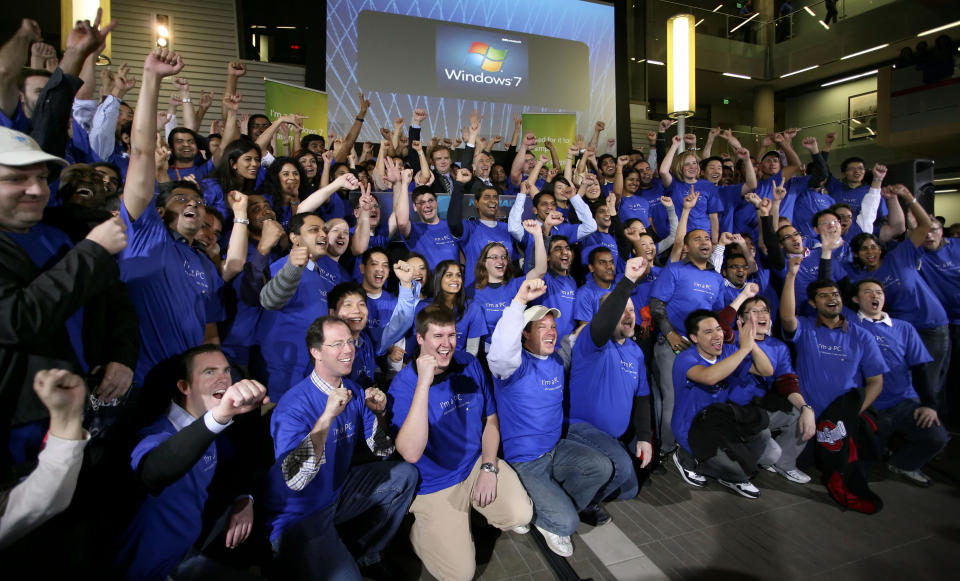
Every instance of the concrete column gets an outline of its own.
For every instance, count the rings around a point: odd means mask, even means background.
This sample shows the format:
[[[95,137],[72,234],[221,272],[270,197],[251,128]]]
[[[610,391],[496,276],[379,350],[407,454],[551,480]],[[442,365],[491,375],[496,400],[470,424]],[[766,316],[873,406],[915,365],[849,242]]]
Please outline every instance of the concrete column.
[[[774,91],[772,85],[763,85],[754,88],[754,106],[753,125],[761,131],[765,133],[772,133],[774,129]]]

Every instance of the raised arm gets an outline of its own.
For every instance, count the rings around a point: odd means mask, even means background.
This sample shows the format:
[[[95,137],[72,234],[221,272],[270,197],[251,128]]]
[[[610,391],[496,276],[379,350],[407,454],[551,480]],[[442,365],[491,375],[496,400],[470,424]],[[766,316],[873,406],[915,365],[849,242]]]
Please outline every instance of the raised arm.
[[[635,257],[627,260],[624,271],[624,277],[616,284],[611,292],[600,305],[591,322],[590,331],[590,338],[596,347],[600,347],[613,338],[614,331],[621,320],[628,301],[637,283],[643,276],[646,269],[646,260],[641,257]]]
[[[534,245],[534,265],[526,275],[526,280],[539,279],[547,272],[547,254],[544,242],[544,235],[543,230],[540,225],[536,220],[525,220],[523,223],[523,229],[533,237]]]
[[[588,147],[592,147],[595,151],[598,147],[600,135],[605,128],[605,123],[602,121],[597,121],[594,126],[593,132],[591,137],[587,145]]]
[[[703,385],[714,386],[725,379],[736,370],[739,366],[752,352],[755,346],[755,333],[756,325],[755,321],[749,321],[745,324],[740,324],[740,339],[739,349],[734,353],[710,366],[696,365],[687,370],[687,378]],[[766,364],[769,366],[769,359]]]
[[[522,173],[525,157],[527,150],[535,146],[536,142],[536,137],[531,131],[524,135],[523,141],[519,145],[510,170],[509,180],[515,187],[519,187],[522,180]]]
[[[908,237],[915,247],[921,246],[932,226],[931,218],[917,200],[906,187],[901,185],[897,193],[903,197],[909,208],[917,223],[917,227],[909,231]]]
[[[124,189],[123,203],[131,220],[135,220],[151,205],[154,195],[156,132],[156,114],[160,83],[163,78],[177,74],[185,65],[177,53],[164,48],[156,48],[147,57],[144,64],[142,85],[140,91],[132,125],[131,137],[130,158]]]
[[[360,183],[352,173],[345,173],[329,184],[321,187],[312,193],[300,203],[297,207],[296,213],[310,213],[316,211],[322,206],[341,188],[356,189]]]
[[[436,358],[432,355],[422,354],[416,361],[417,380],[413,397],[406,417],[396,436],[395,442],[397,451],[406,462],[415,463],[422,457],[429,437],[429,416],[428,412],[429,398],[429,391],[435,375],[437,364]]]
[[[229,282],[242,271],[247,258],[248,242],[247,196],[240,191],[231,191],[228,195],[228,199],[234,218],[234,223],[230,235],[226,257],[222,264],[221,274],[225,282]]]
[[[665,190],[670,187],[673,181],[673,177],[671,173],[671,167],[673,164],[675,156],[682,143],[682,138],[678,135],[674,135],[671,145],[659,167],[659,172],[662,184]]]
[[[371,185],[368,181],[367,185],[359,184],[361,195],[358,201],[358,213],[356,227],[350,242],[350,250],[353,255],[360,258],[369,246],[371,231],[370,215],[373,205],[376,201],[371,192]]]
[[[521,364],[523,351],[522,342],[522,335],[524,327],[523,316],[525,310],[530,302],[542,296],[547,291],[545,282],[540,279],[528,279],[522,283],[511,303],[505,309],[495,328],[491,337],[491,347],[487,359],[491,373],[494,377],[505,379],[511,376]]]
[[[343,140],[341,147],[335,150],[336,162],[345,162],[353,149],[357,138],[362,127],[371,102],[365,98],[363,92],[359,92],[359,110],[355,117],[354,121]]]
[[[413,178],[413,170],[405,169],[401,173],[401,179],[394,183],[393,208],[393,214],[396,218],[396,223],[397,229],[404,238],[408,238],[411,230],[410,213],[409,186]]]
[[[31,44],[35,42],[42,42],[42,37],[39,25],[35,20],[24,18],[18,29],[10,39],[0,47],[0,110],[9,118],[13,117],[19,102],[18,80],[22,70],[26,64]]]
[[[699,193],[695,191],[693,183],[690,186],[690,193],[684,198],[682,211],[678,223],[675,236],[675,241],[672,248],[669,262],[678,262],[682,253],[682,249],[687,232],[687,226],[689,219],[689,215],[693,207],[695,207],[699,197]]]
[[[199,120],[191,98],[190,85],[187,79],[182,77],[175,77],[173,81],[174,85],[178,90],[180,95],[182,105],[183,117],[183,126],[197,132],[200,127]]]
[[[780,318],[783,330],[787,337],[791,338],[796,331],[798,326],[798,322],[796,314],[796,304],[795,287],[796,279],[802,259],[801,257],[792,257],[789,262],[781,297],[780,308]]]
[[[701,157],[704,159],[711,156],[712,148],[714,142],[716,138],[720,133],[721,130],[719,126],[710,129],[706,140],[701,152]]]
[[[788,163],[781,171],[784,182],[794,176],[800,170],[802,163],[798,155],[792,146],[792,141],[799,131],[795,128],[790,128],[782,133],[778,133],[774,138],[786,155]]]

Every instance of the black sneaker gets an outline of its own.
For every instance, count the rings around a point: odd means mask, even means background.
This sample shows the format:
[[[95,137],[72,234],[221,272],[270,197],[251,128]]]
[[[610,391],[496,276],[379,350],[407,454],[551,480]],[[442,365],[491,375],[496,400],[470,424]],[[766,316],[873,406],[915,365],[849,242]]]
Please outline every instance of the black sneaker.
[[[673,461],[681,476],[685,482],[695,487],[702,487],[706,486],[707,480],[704,476],[692,470],[685,469],[681,464],[679,460],[678,456],[675,452],[673,455]]]
[[[591,504],[582,511],[579,514],[580,521],[594,527],[603,526],[611,521],[611,516],[598,504]]]

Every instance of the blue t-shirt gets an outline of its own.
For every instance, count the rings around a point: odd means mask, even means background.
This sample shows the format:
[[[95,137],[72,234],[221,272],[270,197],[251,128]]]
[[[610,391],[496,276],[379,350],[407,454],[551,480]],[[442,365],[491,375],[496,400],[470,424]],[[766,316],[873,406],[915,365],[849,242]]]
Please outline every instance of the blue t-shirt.
[[[866,183],[862,183],[859,187],[851,189],[846,184],[832,176],[828,179],[827,186],[827,190],[836,203],[844,203],[849,205],[852,209],[854,222],[861,211],[863,197],[869,192],[870,185]],[[884,216],[888,213],[885,200],[881,198],[877,214],[878,217]]]
[[[0,126],[15,130],[29,135],[30,131],[30,121],[26,116],[23,110],[22,101],[18,99],[15,111],[11,117],[7,117],[4,112],[0,109]]]
[[[344,409],[332,422],[324,447],[325,462],[311,481],[300,491],[291,490],[284,480],[281,468],[282,462],[306,438],[325,409],[328,396],[314,383],[312,374],[291,388],[283,395],[272,413],[270,424],[276,462],[270,470],[267,480],[267,509],[270,521],[270,540],[275,541],[287,527],[335,502],[349,471],[355,447],[362,441],[372,437],[374,432],[375,416],[364,404],[364,392],[358,385],[347,378],[343,378],[343,387],[350,390],[353,396]]]
[[[377,368],[376,361],[376,353],[373,341],[365,327],[356,339],[356,347],[352,369],[349,378],[364,389],[374,386],[374,381]]]
[[[471,220],[463,220],[463,233],[459,240],[459,247],[465,258],[465,268],[464,287],[469,289],[475,282],[475,268],[484,247],[491,242],[499,242],[507,248],[511,260],[516,260],[518,256],[513,239],[508,230],[507,224],[499,221],[492,227],[479,220],[469,219]]]
[[[151,204],[135,221],[131,220],[125,204],[121,204],[120,215],[127,227],[128,247],[119,254],[120,273],[138,316],[141,340],[139,357],[134,381],[141,385],[148,372],[158,363],[203,343],[206,323],[223,321],[224,315],[222,305],[218,297],[223,281],[214,265],[201,249],[187,244],[183,238],[166,226]]]
[[[643,354],[639,346],[630,338],[621,343],[610,339],[598,348],[590,337],[590,323],[581,332],[573,348],[569,387],[570,396],[569,423],[586,422],[614,438],[618,438],[626,432],[631,418],[634,398],[650,394]]]
[[[225,218],[231,215],[228,211],[224,192],[220,183],[216,180],[212,178],[203,178],[199,183],[203,196],[204,202],[207,206],[216,208]]]
[[[665,303],[669,321],[679,335],[685,334],[684,320],[688,314],[697,309],[706,309],[718,312],[724,307],[724,280],[720,274],[709,268],[702,271],[691,262],[674,262],[663,268],[653,286],[651,298],[657,298]]]
[[[815,311],[808,301],[807,294],[807,287],[813,282],[821,278],[819,268],[822,255],[822,247],[818,247],[811,250],[808,256],[801,261],[795,281],[795,297],[798,313],[804,315],[813,315]],[[832,252],[831,265],[832,280],[839,281],[846,277],[848,272],[844,262],[838,258],[839,249]],[[786,272],[786,266],[783,272]]]
[[[734,217],[733,232],[737,233],[746,232],[750,233],[754,240],[759,240],[759,224],[755,207],[750,203],[740,197],[734,212]],[[778,185],[782,181],[782,172],[778,172],[774,175],[763,179],[759,179],[755,193],[762,199],[773,199],[774,180]]]
[[[123,546],[118,553],[115,566],[122,571],[125,579],[162,581],[174,570],[200,536],[204,506],[208,496],[207,489],[213,478],[218,462],[217,442],[209,446],[202,456],[188,473],[163,489],[160,494],[147,496],[123,535]],[[136,473],[143,458],[178,431],[165,414],[140,433],[140,438],[131,455],[131,469]]]
[[[456,322],[457,341],[454,349],[465,350],[467,346],[467,340],[486,336],[489,332],[484,314],[478,305],[473,301],[468,299],[463,314]],[[406,356],[411,357],[418,347],[415,324],[409,331],[406,337]],[[414,317],[427,306],[433,303],[433,299],[426,299],[416,303]]]
[[[835,202],[831,196],[818,190],[805,188],[797,192],[792,223],[801,233],[809,239],[817,237],[812,221],[817,212],[830,208]]]
[[[678,444],[689,452],[688,433],[696,414],[702,409],[714,403],[723,403],[729,400],[731,387],[751,382],[749,369],[752,364],[752,356],[748,354],[740,365],[726,378],[712,386],[701,384],[687,377],[687,373],[692,367],[699,366],[709,367],[737,352],[739,346],[724,344],[721,354],[714,362],[709,361],[700,354],[696,345],[691,346],[676,356],[673,367],[673,380],[675,400],[671,426]]]
[[[625,260],[620,257],[619,250],[616,238],[612,233],[596,231],[582,239],[580,242],[581,251],[580,249],[581,262],[584,267],[588,266],[589,255],[593,249],[600,247],[610,250],[615,262],[616,270],[618,275],[623,273],[625,266]]]
[[[883,389],[873,405],[878,410],[889,409],[905,399],[919,401],[919,397],[912,384],[911,367],[933,361],[933,360],[914,327],[903,320],[890,318],[891,325],[853,317],[853,321],[875,337],[881,353],[889,368],[883,375]]]
[[[683,200],[690,192],[690,186],[694,185],[694,190],[700,194],[696,204],[690,213],[687,226],[687,233],[700,228],[711,234],[711,229],[709,215],[715,213],[719,214],[724,210],[717,193],[717,186],[705,179],[699,179],[693,185],[674,178],[666,193],[673,199],[674,209],[679,219],[683,209]],[[669,233],[668,229],[665,235]]]
[[[535,265],[535,242],[533,236],[528,232],[524,231],[522,239],[519,243],[519,247],[524,251],[524,260],[523,269],[525,273],[533,269]],[[579,225],[565,222],[554,226],[550,233],[550,237],[559,236],[567,238],[571,247],[579,240]],[[545,240],[546,245],[549,240]]]
[[[407,242],[407,247],[411,250],[421,254],[426,258],[428,265],[431,270],[442,261],[447,260],[459,261],[459,249],[457,242],[445,221],[441,221],[435,224],[428,224],[421,222],[411,222],[410,232]]]
[[[628,220],[635,219],[640,219],[646,227],[651,224],[651,204],[648,199],[638,194],[621,197],[618,213],[621,222],[625,224]]]
[[[484,335],[488,341],[504,310],[514,298],[524,281],[524,277],[516,277],[504,284],[492,283],[481,289],[473,289],[472,304],[482,312],[487,331]]]
[[[278,310],[264,310],[257,331],[262,354],[267,367],[269,396],[275,401],[287,390],[308,375],[311,359],[305,343],[306,332],[315,319],[329,314],[326,294],[342,281],[342,274],[338,264],[327,256],[321,256],[317,262],[310,261],[304,270],[295,294],[283,308]],[[285,257],[271,264],[271,276],[275,276],[289,259]]]
[[[902,319],[921,329],[930,328],[948,324],[949,320],[945,310],[936,295],[921,276],[918,269],[927,252],[920,247],[914,246],[912,242],[908,241],[898,245],[886,254],[878,268],[872,272],[859,268],[850,269],[850,281],[855,282],[865,278],[875,278],[882,283],[886,299],[885,303],[887,310],[891,317]]]
[[[168,174],[171,180],[185,180],[188,176],[192,176],[198,181],[203,180],[214,168],[214,163],[212,158],[205,161],[201,158],[198,158],[196,164],[188,168],[179,168],[169,167]]]
[[[780,340],[773,337],[768,336],[762,341],[756,341],[756,345],[760,348],[769,359],[774,370],[773,376],[765,377],[750,373],[748,379],[731,386],[729,400],[739,405],[748,405],[754,397],[763,397],[772,387],[774,382],[777,378],[787,374],[794,374],[791,358],[788,346]],[[738,345],[739,334],[735,333],[734,345]]]
[[[385,290],[381,290],[380,295],[375,298],[371,297],[367,293],[366,300],[368,314],[367,329],[374,344],[374,351],[379,353],[382,334],[385,327],[389,321],[394,309],[397,304],[397,296],[392,294]]]
[[[924,249],[921,259],[919,271],[927,285],[939,300],[947,313],[951,324],[960,326],[960,243],[950,238],[944,238],[942,246],[936,252]]]
[[[742,190],[743,184],[733,184],[725,186],[718,186],[717,191],[720,202],[723,209],[718,216],[720,231],[724,232],[739,233],[740,231],[736,229],[734,223],[737,212],[741,210],[742,205],[745,203],[742,198]],[[752,204],[749,208],[753,209]]]
[[[611,292],[613,288],[612,283],[610,288],[602,288],[591,277],[585,284],[576,290],[576,296],[572,319],[575,321],[590,322],[593,318],[599,308],[600,300],[603,296]]]
[[[846,332],[841,328],[831,329],[818,323],[817,317],[797,317],[798,327],[793,337],[787,339],[796,345],[796,368],[802,394],[818,417],[837,397],[850,390],[862,387],[866,378],[885,373],[889,370],[883,359],[875,337],[856,324],[848,323]]]
[[[564,389],[564,366],[558,355],[553,354],[542,359],[523,350],[520,367],[506,380],[494,377],[494,389],[497,405],[504,456],[508,462],[525,462],[537,459],[555,446],[561,437],[564,417],[563,407]]]
[[[429,437],[422,456],[416,464],[422,478],[417,494],[427,494],[448,488],[465,480],[481,453],[482,435],[486,418],[496,413],[496,404],[483,370],[476,358],[464,351],[455,351],[447,372],[436,377],[429,391],[428,415],[429,425]],[[410,364],[403,368],[392,381],[389,392],[392,397],[392,423],[395,434],[399,432],[411,406],[417,382],[416,364]]]
[[[650,188],[638,190],[635,195],[641,197],[647,201],[650,215],[650,223],[656,231],[657,236],[661,239],[669,235],[670,231],[669,222],[667,211],[674,211],[674,209],[665,207],[660,198],[665,195],[663,186],[659,178],[655,178],[652,182]],[[625,224],[628,219],[621,215],[621,220]]]
[[[546,293],[537,300],[536,304],[558,309],[561,314],[556,320],[558,337],[563,337],[574,330],[574,316],[577,287],[575,280],[570,275],[561,275],[549,269],[543,278],[546,284]]]
[[[635,310],[638,311],[649,305],[651,294],[653,290],[654,284],[662,272],[663,268],[655,265],[652,265],[648,274],[637,282],[631,295],[631,297]]]

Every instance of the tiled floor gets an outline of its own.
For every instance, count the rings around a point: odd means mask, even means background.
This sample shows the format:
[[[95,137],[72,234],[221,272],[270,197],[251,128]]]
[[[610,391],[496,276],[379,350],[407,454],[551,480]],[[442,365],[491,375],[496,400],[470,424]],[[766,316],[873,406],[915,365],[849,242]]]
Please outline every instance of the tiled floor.
[[[886,474],[879,466],[871,472],[871,487],[886,503],[882,511],[873,516],[841,511],[827,495],[813,470],[814,482],[803,487],[764,471],[753,480],[761,490],[761,499],[747,500],[711,481],[706,489],[694,489],[683,483],[674,470],[652,477],[635,500],[608,503],[613,524],[594,530],[584,524],[574,538],[575,554],[568,562],[580,578],[598,580],[699,579],[820,579],[833,581],[850,579],[893,580],[949,579],[957,574],[956,558],[960,555],[960,443],[953,443],[945,459],[927,471],[937,480],[934,486],[925,490]],[[557,578],[531,536],[501,533],[483,526],[476,528],[479,580],[549,580]],[[427,572],[410,570],[411,578],[432,579]]]

